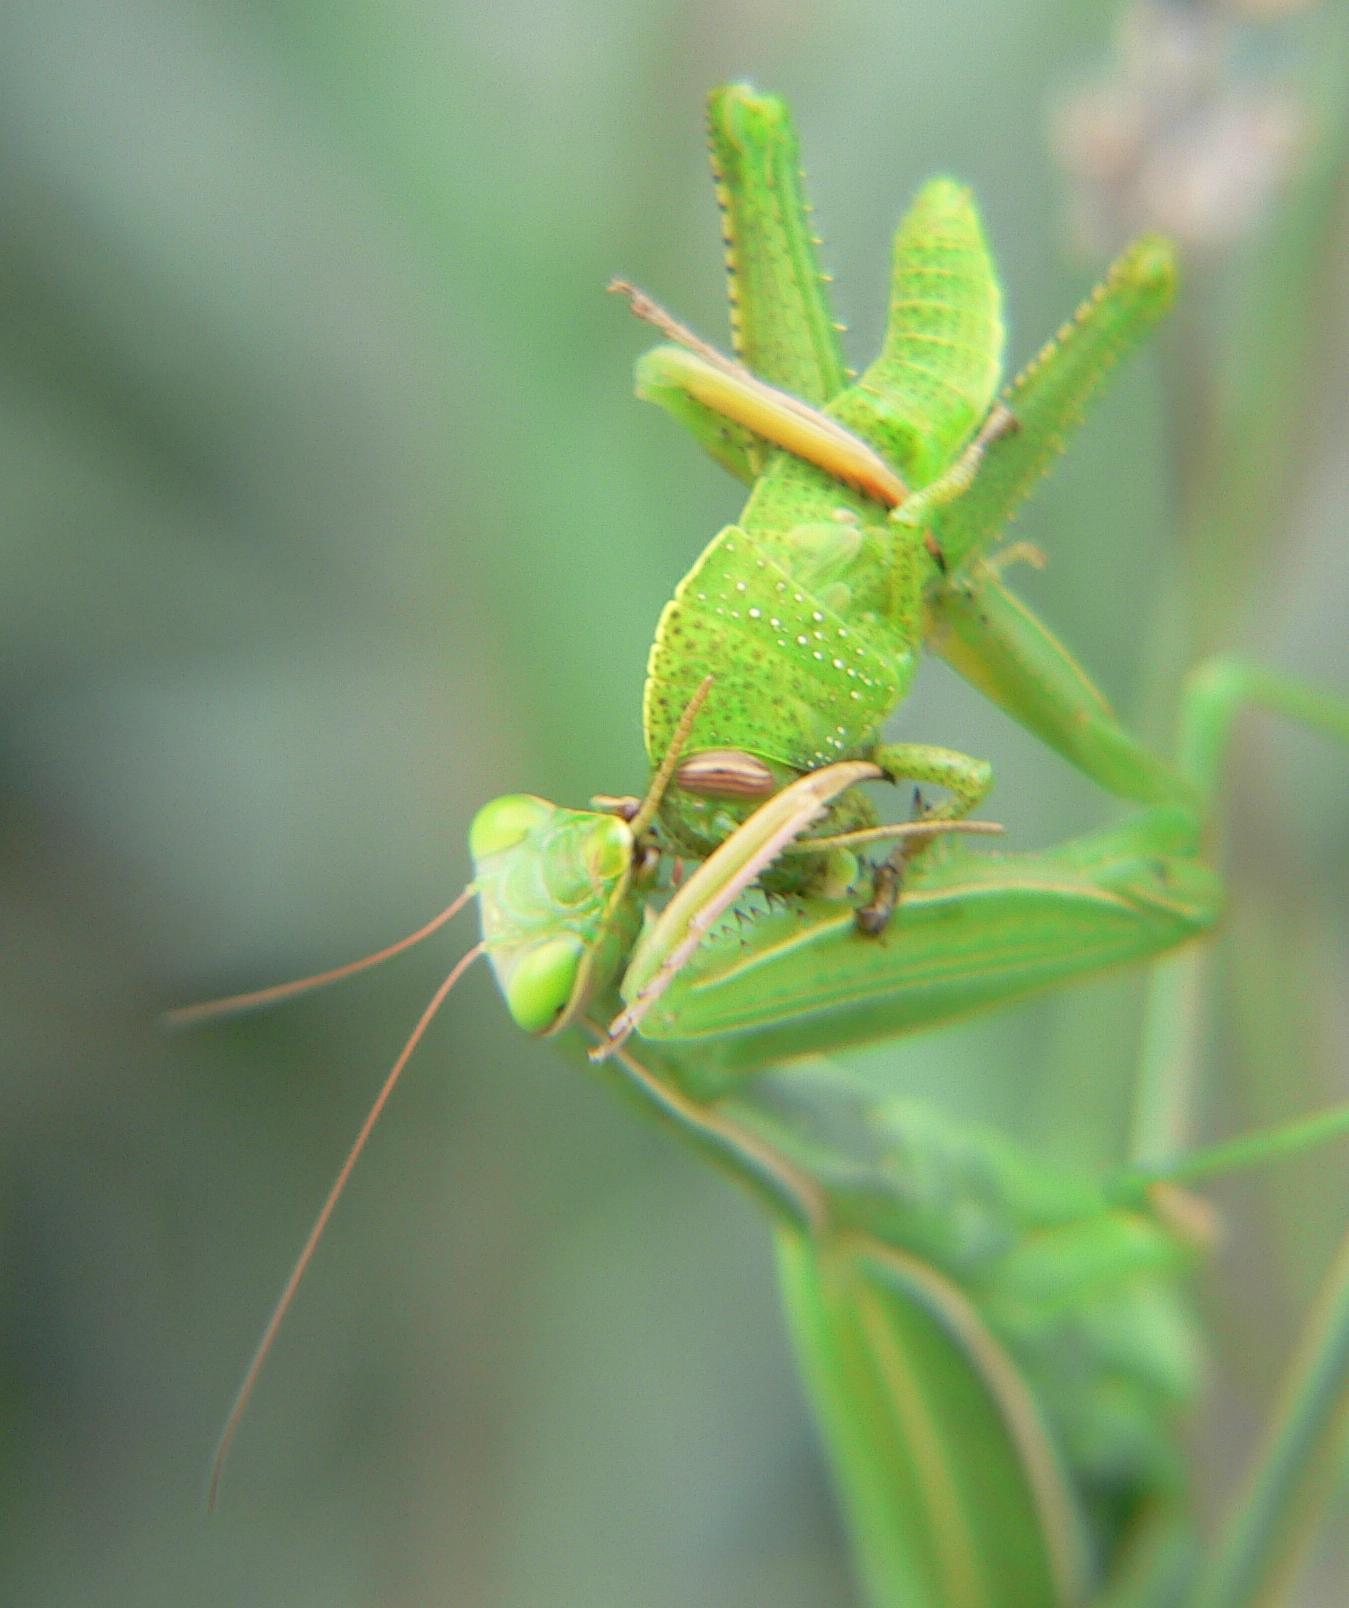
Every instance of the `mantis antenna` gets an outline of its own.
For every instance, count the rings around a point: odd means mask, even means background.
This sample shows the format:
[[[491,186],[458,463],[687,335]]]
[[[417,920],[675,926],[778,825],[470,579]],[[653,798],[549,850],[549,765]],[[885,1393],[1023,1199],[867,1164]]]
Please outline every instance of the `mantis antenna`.
[[[270,1351],[329,1221],[360,1156],[403,1071],[443,1003],[469,966],[484,952],[485,945],[480,941],[461,957],[433,995],[405,1043],[372,1104],[318,1214],[272,1312],[231,1407],[212,1461],[207,1500],[208,1511],[215,1510],[225,1461]],[[468,889],[455,906],[461,906]]]
[[[444,1002],[467,968],[485,952],[485,942],[477,943],[457,962],[422,1012],[374,1100],[325,1199],[271,1313],[233,1401],[212,1461],[207,1498],[208,1511],[214,1511],[228,1453],[281,1327],[356,1164],[408,1062]],[[417,944],[450,921],[477,892],[471,882],[449,906],[421,928],[383,949],[339,967],[298,980],[190,1006],[167,1013],[166,1020],[173,1026],[184,1026],[225,1014],[275,1003],[366,970]],[[684,711],[669,749],[633,819],[634,837],[644,831],[654,817],[698,713],[711,690],[714,678],[710,675],[703,680]]]
[[[444,1001],[470,964],[482,954],[485,946],[480,941],[458,961],[436,991],[412,1031],[374,1101],[323,1204],[271,1314],[233,1402],[212,1461],[207,1504],[209,1512],[215,1509],[225,1460],[267,1358],[328,1223],[361,1154],[406,1065]],[[477,891],[471,882],[444,910],[419,929],[383,949],[336,968],[301,979],[169,1011],[163,1020],[177,1028],[219,1016],[280,1002],[370,968],[419,943],[449,922]]]
[[[438,930],[458,914],[477,890],[471,882],[454,901],[424,926],[385,948],[333,969],[296,980],[167,1011],[161,1019],[166,1025],[175,1028],[190,1026],[216,1017],[279,1003],[303,993],[369,969],[415,945]]]

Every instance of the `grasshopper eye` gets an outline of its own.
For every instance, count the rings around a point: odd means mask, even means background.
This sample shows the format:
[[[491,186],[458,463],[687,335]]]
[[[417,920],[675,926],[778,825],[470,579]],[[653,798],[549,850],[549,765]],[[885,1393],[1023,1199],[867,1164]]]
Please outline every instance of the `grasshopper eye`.
[[[769,765],[753,754],[731,749],[715,749],[691,755],[680,763],[675,774],[675,784],[686,792],[707,797],[759,799],[770,797],[780,785]]]
[[[581,965],[586,953],[584,944],[573,935],[559,935],[529,949],[512,961],[508,975],[499,978],[512,1019],[524,1031],[533,1035],[543,1034],[560,1025],[576,994]]]
[[[478,811],[470,828],[469,843],[471,855],[475,861],[515,848],[544,823],[554,812],[545,801],[530,795],[506,795],[489,802]]]

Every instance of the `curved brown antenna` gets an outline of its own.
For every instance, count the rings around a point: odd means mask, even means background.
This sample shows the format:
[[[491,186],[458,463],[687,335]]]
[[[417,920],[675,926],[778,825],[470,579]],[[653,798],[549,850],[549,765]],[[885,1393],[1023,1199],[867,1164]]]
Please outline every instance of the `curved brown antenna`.
[[[167,1026],[175,1028],[184,1027],[217,1017],[277,1003],[368,969],[415,945],[450,921],[475,893],[476,887],[471,882],[454,901],[423,927],[383,949],[341,966],[309,977],[171,1010],[163,1014],[161,1021]]]
[[[631,819],[630,824],[634,839],[639,839],[654,818],[676,768],[697,716],[710,693],[715,677],[709,673],[700,683],[683,711],[666,752],[652,780],[637,812]]]
[[[410,1058],[451,990],[472,962],[486,950],[484,942],[474,945],[455,965],[423,1011],[375,1099],[324,1202],[270,1316],[231,1407],[211,1464],[207,1503],[208,1511],[215,1510],[225,1460],[271,1349],[300,1284],[359,1157]]]

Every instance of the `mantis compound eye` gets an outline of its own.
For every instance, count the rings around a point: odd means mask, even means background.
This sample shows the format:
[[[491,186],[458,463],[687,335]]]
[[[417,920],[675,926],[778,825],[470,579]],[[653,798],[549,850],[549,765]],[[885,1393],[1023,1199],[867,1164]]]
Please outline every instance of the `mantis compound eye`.
[[[516,848],[543,825],[556,811],[547,802],[532,795],[517,794],[500,797],[483,806],[474,818],[469,835],[470,853],[475,861]]]
[[[558,935],[521,952],[497,968],[498,979],[512,1018],[522,1030],[532,1035],[545,1034],[563,1020],[575,997],[586,952],[583,943],[573,935]]]

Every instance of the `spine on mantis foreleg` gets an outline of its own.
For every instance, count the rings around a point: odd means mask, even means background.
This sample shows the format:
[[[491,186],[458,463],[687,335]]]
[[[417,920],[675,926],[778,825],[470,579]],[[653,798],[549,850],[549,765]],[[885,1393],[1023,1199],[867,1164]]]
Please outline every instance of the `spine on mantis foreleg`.
[[[1135,243],[1112,266],[1105,280],[1008,388],[1002,398],[1016,421],[1016,428],[989,447],[975,479],[965,494],[940,510],[935,527],[948,564],[953,568],[995,540],[1064,445],[1066,436],[1080,421],[1088,402],[1114,364],[1141,340],[1172,303],[1176,281],[1174,252],[1166,240],[1148,236]]]

